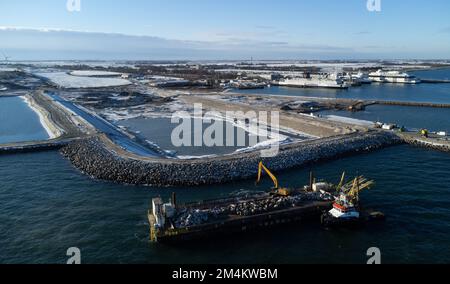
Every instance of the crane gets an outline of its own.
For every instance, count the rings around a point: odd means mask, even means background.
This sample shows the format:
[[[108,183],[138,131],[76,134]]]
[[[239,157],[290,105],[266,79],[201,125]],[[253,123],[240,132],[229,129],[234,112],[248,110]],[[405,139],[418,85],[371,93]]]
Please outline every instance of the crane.
[[[282,196],[288,196],[290,195],[290,191],[289,189],[281,188],[279,186],[278,180],[275,175],[271,173],[271,172],[262,162],[259,163],[258,173],[258,177],[256,182],[257,184],[260,183],[262,176],[263,171],[265,171],[269,176],[272,180],[274,184],[274,189],[276,192],[278,194]]]
[[[340,191],[344,185],[345,181],[346,172],[343,172],[341,179],[339,183],[336,188],[337,191]]]
[[[362,176],[358,176],[352,181],[354,182],[349,183],[345,186],[343,188],[344,193],[347,195],[352,202],[358,201],[360,192],[366,189],[370,189],[376,183],[372,180],[369,180]]]

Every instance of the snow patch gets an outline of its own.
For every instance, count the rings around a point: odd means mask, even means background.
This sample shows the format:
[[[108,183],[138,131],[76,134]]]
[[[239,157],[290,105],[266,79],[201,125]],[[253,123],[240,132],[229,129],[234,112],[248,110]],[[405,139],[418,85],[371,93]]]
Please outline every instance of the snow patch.
[[[68,74],[64,72],[53,72],[51,73],[36,73],[35,75],[46,78],[54,83],[60,87],[65,88],[91,88],[112,87],[129,85],[132,83],[129,81],[124,79],[114,78],[103,78],[83,77],[73,76]]]
[[[113,76],[120,76],[123,74],[121,73],[105,71],[86,70],[80,70],[78,71],[74,71],[70,72],[70,75],[77,76],[85,77],[98,76],[102,77]]]
[[[333,115],[328,115],[323,117],[327,118],[326,119],[337,122],[341,122],[344,123],[357,125],[366,127],[370,127],[374,125],[374,122],[363,120],[356,119],[345,117]]]

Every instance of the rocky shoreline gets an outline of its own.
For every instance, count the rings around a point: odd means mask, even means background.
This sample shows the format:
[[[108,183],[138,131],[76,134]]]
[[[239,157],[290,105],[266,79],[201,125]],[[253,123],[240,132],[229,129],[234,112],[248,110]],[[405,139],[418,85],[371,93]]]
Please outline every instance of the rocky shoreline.
[[[422,138],[415,138],[403,136],[403,140],[408,144],[418,147],[431,149],[434,150],[444,152],[450,152],[450,144],[449,142],[445,143],[436,141],[429,141],[425,140]]]
[[[61,153],[72,162],[75,167],[96,179],[112,181],[126,184],[159,186],[163,187],[174,186],[194,186],[225,183],[250,178],[256,175],[258,163],[262,160],[268,167],[275,171],[279,171],[312,163],[358,153],[368,152],[394,145],[404,143],[399,137],[392,133],[375,131],[373,132],[352,134],[303,142],[282,147],[278,156],[271,158],[260,158],[260,152],[244,153],[221,157],[197,160],[180,160],[168,159],[140,160],[121,156],[107,147],[102,137],[97,137],[76,141],[61,149]]]

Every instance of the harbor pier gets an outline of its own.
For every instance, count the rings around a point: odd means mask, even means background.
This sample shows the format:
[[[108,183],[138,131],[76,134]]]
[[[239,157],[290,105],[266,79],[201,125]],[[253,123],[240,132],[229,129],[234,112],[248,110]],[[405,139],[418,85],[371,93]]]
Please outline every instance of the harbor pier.
[[[28,142],[12,143],[0,145],[0,155],[5,154],[23,153],[32,152],[36,152],[54,150],[58,150],[70,144],[75,139],[65,139],[63,140],[57,139],[55,140],[42,141],[32,142]]]
[[[407,143],[414,146],[422,147],[445,152],[450,152],[450,139],[448,138],[441,137],[435,136],[424,137],[414,133],[402,133],[398,135]]]

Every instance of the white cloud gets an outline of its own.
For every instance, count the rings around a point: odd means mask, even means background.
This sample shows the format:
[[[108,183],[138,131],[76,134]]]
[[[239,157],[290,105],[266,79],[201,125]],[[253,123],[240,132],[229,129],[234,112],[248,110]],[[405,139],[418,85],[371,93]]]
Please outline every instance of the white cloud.
[[[31,59],[242,59],[251,57],[265,59],[331,58],[346,57],[353,57],[357,52],[352,48],[316,43],[307,43],[291,42],[285,39],[268,37],[268,40],[261,40],[257,35],[263,33],[267,30],[271,33],[276,28],[270,27],[260,27],[263,31],[254,34],[244,32],[238,33],[224,33],[220,36],[213,37],[208,41],[193,41],[170,39],[141,35],[129,35],[117,33],[107,33],[58,29],[52,28],[6,27],[0,27],[0,50],[6,50],[16,58]]]

